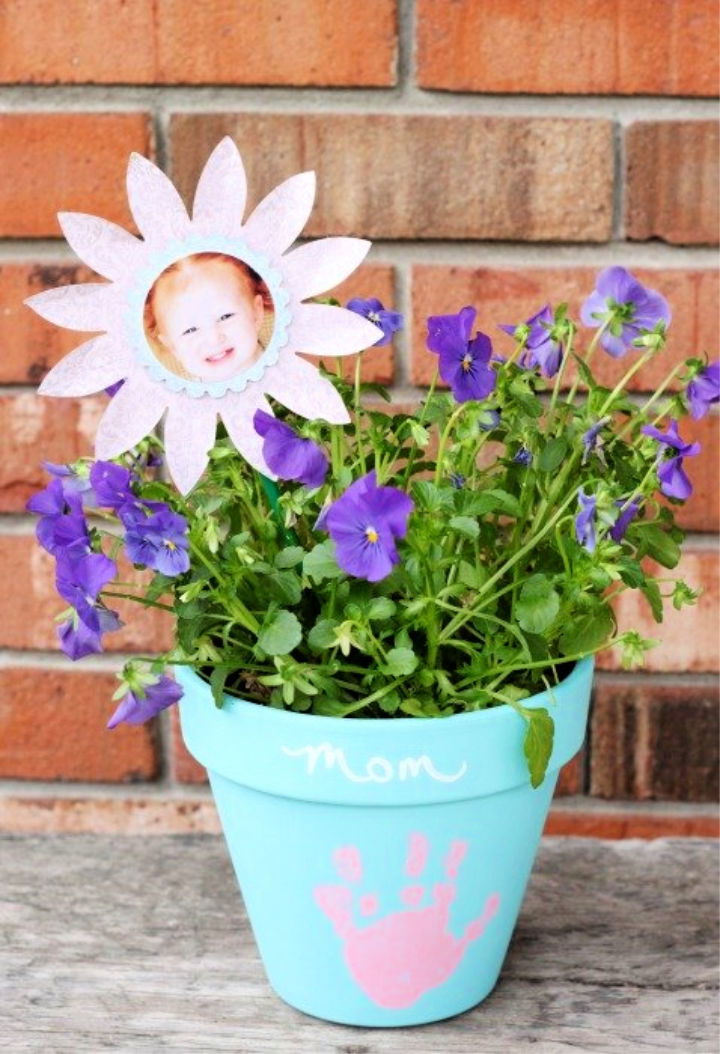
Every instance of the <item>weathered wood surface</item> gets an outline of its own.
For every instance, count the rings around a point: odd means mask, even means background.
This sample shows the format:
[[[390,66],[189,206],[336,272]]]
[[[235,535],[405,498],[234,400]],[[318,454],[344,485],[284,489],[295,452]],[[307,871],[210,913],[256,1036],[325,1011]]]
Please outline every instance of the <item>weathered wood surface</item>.
[[[50,1054],[113,1051],[235,1052],[239,1054],[494,1054],[552,1054],[566,1050],[626,1054],[650,1051],[713,1054],[718,1050],[717,993],[717,843],[700,839],[616,842],[550,838],[543,843],[513,943],[496,991],[477,1009],[443,1023],[402,1030],[357,1029],[320,1022],[291,1009],[274,995],[265,981],[222,840],[211,835],[130,837],[82,835],[0,836],[0,1051]]]

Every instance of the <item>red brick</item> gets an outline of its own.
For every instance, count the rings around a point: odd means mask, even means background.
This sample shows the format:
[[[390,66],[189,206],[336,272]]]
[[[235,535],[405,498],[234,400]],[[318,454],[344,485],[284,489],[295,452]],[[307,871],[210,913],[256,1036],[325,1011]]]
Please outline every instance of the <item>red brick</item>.
[[[22,512],[29,497],[48,482],[49,478],[40,465],[42,459],[62,463],[93,455],[93,441],[98,422],[108,400],[105,396],[76,399],[46,398],[30,392],[0,395],[0,507],[0,512]]]
[[[554,795],[556,798],[580,794],[583,789],[584,754],[581,752],[563,766],[560,771]]]
[[[412,345],[412,378],[415,384],[428,385],[438,359],[426,349],[426,320],[429,315],[455,312],[468,303],[478,308],[477,327],[490,335],[498,350],[507,354],[513,347],[512,339],[497,328],[499,323],[515,323],[530,317],[545,303],[568,303],[571,317],[579,321],[580,306],[592,290],[601,267],[528,268],[524,269],[449,267],[418,265],[412,271],[413,336]],[[633,377],[632,388],[637,391],[653,391],[674,366],[688,357],[708,353],[711,359],[718,356],[717,320],[720,309],[720,279],[716,271],[680,269],[656,270],[629,266],[632,273],[650,287],[662,293],[671,305],[673,316],[666,349]],[[616,360],[599,349],[591,363],[600,383],[613,386],[629,368],[631,358]],[[577,340],[577,349],[585,348],[593,332],[581,327]]]
[[[113,674],[92,672],[67,672],[55,669],[22,667],[0,669],[0,777],[13,779],[115,782],[133,782],[153,779],[158,773],[157,745],[151,725],[134,726],[122,725],[109,732],[105,726],[116,705],[111,698],[119,683]]]
[[[701,443],[701,453],[696,457],[685,461],[685,467],[693,486],[693,496],[680,506],[673,506],[676,521],[684,530],[715,532],[720,531],[720,500],[718,492],[718,465],[720,457],[720,416],[712,414],[698,421],[688,417],[682,423],[680,432],[684,440]]]
[[[37,544],[33,535],[3,535],[0,550],[0,580],[13,585],[6,591],[0,624],[0,648],[58,650],[55,617],[68,606],[55,592],[54,559]],[[121,630],[108,634],[103,640],[107,651],[123,651],[149,654],[167,649],[172,644],[172,625],[168,614],[157,609],[145,608],[136,603],[108,598],[108,605],[119,613],[126,624]],[[142,581],[145,573],[135,571],[120,559],[119,570],[123,582]]]
[[[40,8],[31,4],[9,4],[3,14],[3,33],[0,39],[0,65],[3,83],[204,84],[322,86],[390,86],[394,84],[397,46],[395,3],[391,0],[267,0],[260,4],[216,0],[211,4],[186,0],[49,0]],[[109,41],[126,43],[108,47]]]
[[[719,208],[720,182],[718,175],[718,145],[719,133],[717,121],[648,121],[635,123],[627,129],[625,139],[626,164],[625,187],[626,234],[629,239],[641,241],[656,238],[675,244],[718,244],[720,230]]]
[[[0,141],[3,147],[3,163],[0,169],[0,235],[14,237],[57,237],[61,234],[56,215],[60,211],[76,211],[96,214],[127,227],[131,218],[126,204],[125,177],[129,155],[133,150],[149,156],[151,148],[151,127],[149,114],[139,113],[9,113],[0,115]]]
[[[670,813],[601,812],[589,808],[587,812],[574,809],[564,809],[560,806],[551,810],[543,832],[543,836],[564,836],[612,839],[640,838],[645,839],[689,837],[717,838],[720,834],[720,823],[717,817],[702,813],[695,815],[681,815]]]
[[[540,9],[535,0],[496,0],[492,3],[479,3],[475,0],[418,0],[416,15],[418,81],[421,87],[493,93],[716,96],[718,83],[718,8],[714,0],[661,0],[585,0],[580,13],[576,0],[554,0]],[[660,20],[663,31],[647,31]]]
[[[202,784],[207,783],[207,772],[204,766],[199,764],[186,748],[183,740],[177,708],[173,707],[171,711],[171,756],[170,769],[173,780],[186,784]]]
[[[170,124],[172,171],[182,191],[190,197],[207,155],[224,134],[233,136],[246,159],[253,202],[294,173],[313,168],[318,171],[318,199],[305,234],[358,234],[370,237],[428,239],[437,238],[587,241],[604,242],[611,237],[613,177],[611,122],[598,119],[372,114],[276,114],[251,112],[227,114],[176,114]]]
[[[6,263],[0,266],[0,302],[4,306],[0,315],[0,346],[4,349],[0,360],[0,384],[38,384],[49,369],[68,352],[88,338],[88,334],[81,334],[50,324],[23,303],[27,297],[52,287],[98,280],[98,276],[86,267],[62,262],[42,263]]]
[[[210,798],[193,799],[151,796],[130,797],[34,796],[18,796],[0,798],[0,831],[27,834],[72,833],[108,833],[130,835],[204,833],[218,835],[221,830],[215,806]]]
[[[702,589],[703,593],[695,605],[676,611],[670,601],[666,602],[664,621],[660,625],[653,621],[647,601],[637,590],[627,590],[615,602],[619,631],[635,630],[646,638],[658,640],[660,644],[646,654],[645,670],[649,672],[716,672],[720,666],[720,654],[718,648],[720,637],[719,611],[720,585],[718,578],[718,559],[716,549],[688,541],[678,568],[672,571],[661,570],[662,577],[682,578],[694,589]],[[598,668],[616,670],[621,668],[619,649],[612,649],[598,655]]]
[[[644,678],[633,677],[617,682],[600,681],[595,688],[591,727],[590,793],[596,797],[619,799],[651,799],[702,802],[715,802],[718,796],[718,697],[717,684],[654,683]]]

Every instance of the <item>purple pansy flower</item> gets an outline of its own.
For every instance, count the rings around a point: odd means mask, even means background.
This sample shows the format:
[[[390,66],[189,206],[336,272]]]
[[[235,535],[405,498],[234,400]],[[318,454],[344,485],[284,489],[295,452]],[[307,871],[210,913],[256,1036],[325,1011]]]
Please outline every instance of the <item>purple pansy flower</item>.
[[[257,409],[252,422],[256,432],[263,437],[263,456],[270,469],[281,479],[298,481],[313,490],[323,485],[328,469],[328,459],[320,447],[311,440],[302,438],[287,424],[277,419],[272,415]]]
[[[614,504],[620,508],[620,512],[615,522],[610,529],[609,534],[613,541],[620,542],[624,536],[630,523],[636,516],[640,507],[640,503],[639,499],[633,499],[628,504],[627,499],[618,499]]]
[[[562,346],[552,335],[554,316],[551,306],[547,304],[525,322],[517,325],[500,324],[499,328],[520,340],[524,340],[525,348],[519,360],[519,365],[529,369],[538,366],[545,377],[550,378],[556,374],[562,361]]]
[[[605,426],[610,421],[610,417],[606,416],[598,421],[593,425],[582,435],[581,440],[584,450],[583,449],[582,464],[586,463],[591,453],[596,452],[603,459],[602,449],[603,443],[600,433]]]
[[[116,511],[135,500],[135,496],[131,490],[132,474],[128,468],[106,461],[96,461],[90,471],[90,480],[97,499],[97,504],[101,507],[106,507]]]
[[[465,486],[466,478],[463,474],[459,473],[451,473],[449,477],[450,482],[453,488],[457,489],[461,489]]]
[[[184,573],[191,567],[188,553],[187,522],[183,516],[175,513],[167,506],[163,506],[158,510],[146,516],[136,516],[126,521],[125,549],[133,563],[141,564],[171,578]]]
[[[585,494],[581,487],[577,495],[581,510],[575,520],[576,540],[591,553],[595,550],[596,545],[595,522],[597,500],[594,496]]]
[[[109,610],[101,604],[96,604],[99,626],[97,630],[90,629],[80,618],[77,611],[73,611],[68,619],[59,625],[57,632],[60,645],[63,651],[71,660],[75,661],[88,655],[102,652],[102,638],[103,634],[120,628],[123,624],[115,612]]]
[[[134,690],[129,689],[127,693],[121,700],[119,705],[107,723],[107,728],[112,729],[122,722],[134,725],[143,723],[178,701],[183,696],[183,691],[179,684],[163,674],[156,682]]]
[[[533,458],[532,453],[525,447],[521,447],[512,458],[513,462],[526,466],[531,465]]]
[[[390,343],[395,332],[399,331],[403,325],[403,317],[400,313],[385,309],[381,302],[375,298],[364,299],[360,298],[353,298],[346,303],[346,308],[366,318],[381,329],[384,335],[372,346],[382,346]]]
[[[70,548],[88,551],[90,542],[87,523],[82,508],[82,500],[79,493],[65,490],[62,479],[56,477],[41,491],[31,497],[26,504],[26,509],[40,516],[36,529],[36,535],[41,546],[54,555]]]
[[[59,594],[74,608],[82,622],[94,632],[100,632],[101,622],[97,598],[104,586],[116,576],[117,570],[115,562],[101,553],[75,553],[68,551],[58,554],[56,569],[56,587]]]
[[[458,314],[428,317],[427,348],[439,356],[439,371],[442,378],[451,388],[456,402],[485,399],[495,387],[496,375],[489,365],[492,355],[492,345],[489,337],[479,331],[471,341],[470,337],[477,312],[473,307],[466,306]]]
[[[653,426],[647,425],[642,427],[641,431],[667,447],[676,450],[677,454],[668,459],[660,460],[658,466],[658,476],[661,492],[669,497],[685,500],[692,495],[692,485],[683,468],[683,458],[695,456],[700,452],[701,446],[698,442],[690,444],[683,441],[679,435],[677,421],[671,420],[667,433],[662,433]]]
[[[85,506],[92,506],[96,504],[91,482],[88,474],[83,474],[68,464],[58,464],[42,460],[41,465],[50,475],[60,480],[65,494],[79,494]]]
[[[120,380],[110,385],[104,389],[106,394],[111,398],[118,392],[125,382],[124,380]]]
[[[671,322],[671,310],[665,298],[655,291],[645,287],[623,267],[615,266],[602,271],[596,280],[596,288],[583,304],[581,310],[582,323],[591,328],[597,328],[607,321],[607,328],[600,338],[600,343],[614,358],[622,357],[635,340],[645,331],[653,331],[660,323],[664,330]]]
[[[687,387],[687,397],[690,404],[690,411],[693,418],[698,419],[703,418],[708,412],[710,405],[720,401],[720,360],[709,365],[694,378]]]
[[[329,508],[325,517],[325,528],[335,544],[336,559],[342,569],[353,576],[375,582],[385,578],[400,560],[394,542],[406,535],[408,518],[414,507],[413,499],[396,488],[376,485],[376,473],[373,471],[352,484]]]

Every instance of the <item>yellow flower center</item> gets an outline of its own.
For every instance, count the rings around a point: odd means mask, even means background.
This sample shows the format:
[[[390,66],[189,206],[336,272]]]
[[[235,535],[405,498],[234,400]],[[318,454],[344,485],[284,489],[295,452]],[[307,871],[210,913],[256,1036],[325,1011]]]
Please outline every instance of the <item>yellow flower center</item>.
[[[461,363],[463,371],[467,372],[470,370],[472,363],[472,357],[468,352],[463,358]]]
[[[365,531],[366,537],[368,541],[374,544],[378,542],[379,537],[377,532],[372,526],[368,526]]]
[[[176,543],[170,540],[165,540],[165,545],[170,551],[174,551],[177,548]]]

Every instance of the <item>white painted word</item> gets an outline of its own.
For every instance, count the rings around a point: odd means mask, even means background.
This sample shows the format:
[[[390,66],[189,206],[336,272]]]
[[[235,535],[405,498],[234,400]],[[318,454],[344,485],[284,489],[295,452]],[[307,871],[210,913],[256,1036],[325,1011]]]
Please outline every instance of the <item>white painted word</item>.
[[[309,745],[294,749],[283,746],[282,751],[287,755],[292,757],[305,756],[307,775],[313,775],[320,761],[324,761],[327,770],[336,766],[345,778],[355,783],[387,783],[395,779],[402,781],[412,778],[416,778],[423,772],[432,779],[441,782],[454,782],[462,778],[467,770],[467,762],[463,761],[457,772],[450,774],[439,772],[426,754],[416,757],[405,757],[395,763],[382,756],[372,756],[365,762],[364,773],[355,772],[350,766],[342,749],[326,742],[318,745]]]

